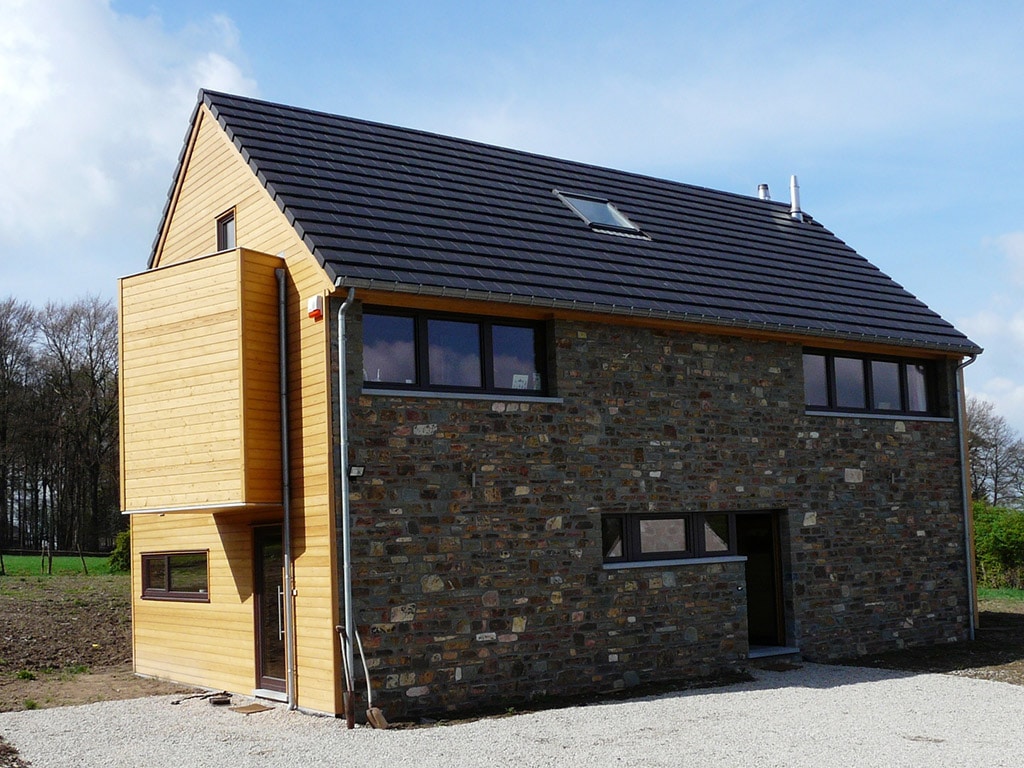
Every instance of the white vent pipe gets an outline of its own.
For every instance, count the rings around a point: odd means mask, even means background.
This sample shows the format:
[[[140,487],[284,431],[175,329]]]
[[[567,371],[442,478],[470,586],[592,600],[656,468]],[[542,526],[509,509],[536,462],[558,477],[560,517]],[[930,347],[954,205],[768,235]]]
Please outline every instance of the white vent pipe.
[[[759,199],[764,200],[771,200],[769,185],[766,183],[762,183],[758,185],[758,195]]]

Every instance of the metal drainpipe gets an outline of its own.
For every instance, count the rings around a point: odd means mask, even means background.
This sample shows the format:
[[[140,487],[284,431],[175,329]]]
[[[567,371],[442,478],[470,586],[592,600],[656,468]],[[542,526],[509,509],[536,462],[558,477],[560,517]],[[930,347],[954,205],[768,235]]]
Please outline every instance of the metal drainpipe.
[[[355,288],[349,288],[347,296],[338,311],[338,331],[339,389],[339,426],[342,523],[344,622],[345,634],[349,640],[341,651],[345,654],[348,669],[354,670],[354,653],[351,640],[355,631],[355,625],[352,602],[351,528],[348,468],[348,426],[346,342],[346,312],[354,300]]]
[[[284,582],[286,681],[287,706],[289,710],[297,709],[296,681],[297,677],[295,642],[294,600],[295,594],[291,540],[291,505],[288,400],[287,370],[286,305],[286,270],[279,268],[274,270],[278,285],[279,381],[282,477],[282,495],[283,517],[282,535]]]
[[[977,354],[971,354],[968,359],[957,365],[956,387],[959,412],[959,446],[964,514],[964,536],[969,615],[969,640],[975,640],[976,630],[976,609],[974,560],[972,543],[973,537],[972,508],[970,491],[967,442],[966,405],[965,389],[963,379],[963,369],[977,360]]]

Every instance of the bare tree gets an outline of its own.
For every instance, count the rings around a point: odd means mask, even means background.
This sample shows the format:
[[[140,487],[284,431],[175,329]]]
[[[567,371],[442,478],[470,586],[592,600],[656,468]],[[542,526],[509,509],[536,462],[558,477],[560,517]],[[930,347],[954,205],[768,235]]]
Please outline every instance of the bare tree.
[[[92,297],[66,305],[48,305],[40,323],[44,344],[43,360],[47,390],[52,399],[48,403],[53,442],[51,473],[58,492],[53,526],[65,542],[96,550],[100,537],[112,537],[111,510],[117,503],[117,318],[112,303]]]
[[[967,402],[967,416],[968,442],[970,455],[972,496],[975,500],[983,500],[998,506],[1014,506],[1024,501],[1024,442],[1019,435],[995,409],[993,403],[971,396]]]
[[[16,535],[21,533],[21,526],[15,503],[16,466],[23,446],[20,436],[19,423],[22,419],[27,391],[27,377],[32,365],[36,335],[34,310],[27,304],[10,297],[0,301],[0,573],[4,572],[1,548],[14,540]]]

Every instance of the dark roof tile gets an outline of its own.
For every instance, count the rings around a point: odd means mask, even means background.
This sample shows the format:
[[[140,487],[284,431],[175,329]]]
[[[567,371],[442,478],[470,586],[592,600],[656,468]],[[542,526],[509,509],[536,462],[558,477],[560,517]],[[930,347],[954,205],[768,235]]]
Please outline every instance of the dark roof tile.
[[[499,147],[212,92],[199,94],[329,275],[342,284],[500,296],[507,300],[666,316],[680,319],[944,350],[964,354],[981,350],[971,341],[814,220],[794,221],[784,204]],[[594,232],[556,197],[552,190],[606,197],[651,239]]]

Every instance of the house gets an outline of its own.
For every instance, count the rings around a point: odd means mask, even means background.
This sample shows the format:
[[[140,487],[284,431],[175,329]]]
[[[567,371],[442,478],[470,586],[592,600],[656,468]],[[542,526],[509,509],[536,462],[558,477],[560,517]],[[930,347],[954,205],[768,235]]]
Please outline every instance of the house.
[[[378,703],[391,718],[521,703],[539,696],[601,691],[742,669],[752,656],[790,652],[817,661],[970,638],[974,624],[970,521],[965,497],[961,370],[981,349],[796,206],[410,130],[206,91],[200,94],[147,269],[120,281],[121,345],[122,505],[132,528],[134,665],[139,674],[288,701],[292,707],[337,714],[343,712],[343,657],[352,660],[361,689],[360,640]],[[342,652],[337,626],[353,641]]]

